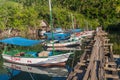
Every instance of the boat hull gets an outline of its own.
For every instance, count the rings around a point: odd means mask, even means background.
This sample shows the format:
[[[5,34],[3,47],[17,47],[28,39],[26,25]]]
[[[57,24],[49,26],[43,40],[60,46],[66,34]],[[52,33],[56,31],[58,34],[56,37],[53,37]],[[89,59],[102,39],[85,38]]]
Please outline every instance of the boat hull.
[[[52,66],[56,66],[54,65],[58,66],[62,66],[65,65],[65,61],[67,61],[71,53],[65,53],[67,54],[63,54],[52,56],[45,58],[32,58],[18,57],[8,55],[4,54],[2,54],[3,58],[4,59],[8,61],[8,62],[12,62],[15,63],[28,65],[37,66],[45,66],[43,67],[47,66],[45,67],[49,66],[47,67]]]
[[[72,41],[72,42],[60,43],[55,43],[54,42],[54,47],[72,47],[80,45],[80,41]],[[52,43],[49,43],[45,45],[48,47],[52,47],[53,45]]]

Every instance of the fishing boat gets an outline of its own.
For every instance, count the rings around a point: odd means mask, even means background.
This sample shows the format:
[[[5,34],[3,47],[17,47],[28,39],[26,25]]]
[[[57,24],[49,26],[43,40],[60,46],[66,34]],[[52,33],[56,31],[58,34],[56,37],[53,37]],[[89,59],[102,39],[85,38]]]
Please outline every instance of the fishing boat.
[[[70,33],[68,32],[47,32],[43,34],[45,35],[43,36],[45,36],[47,40],[53,40],[51,39],[56,40],[66,40],[70,38]],[[52,38],[52,36],[53,36],[53,37]]]
[[[72,47],[77,46],[81,44],[81,39],[77,40],[74,39],[76,38],[70,38],[70,35],[74,33],[72,32],[77,33],[75,32],[80,32],[80,29],[74,29],[68,32],[64,33],[63,32],[62,30],[57,31],[57,33],[53,33],[53,36],[54,40],[49,41],[45,43],[45,46],[50,47],[52,47],[53,46],[53,42],[54,43],[54,47]],[[52,33],[45,33],[50,36],[47,36],[52,38],[51,34],[52,36]],[[59,28],[58,27],[58,29],[59,29]]]
[[[16,46],[24,47],[24,49],[22,48],[22,51],[21,48],[17,49],[16,47],[12,49],[8,49],[7,46],[5,48],[2,54],[3,59],[7,60],[7,61],[15,63],[22,64],[37,66],[51,66],[55,65],[60,66],[65,64],[65,60],[66,62],[67,60],[68,59],[70,54],[72,54],[72,52],[55,51],[44,51],[46,50],[40,51],[38,50],[36,51],[28,48],[31,46],[33,46],[34,48],[34,46],[39,44],[43,42],[44,41],[38,40],[33,40],[20,37],[11,37],[13,38],[9,38],[1,40],[0,41],[2,43],[4,43],[8,45],[9,44],[13,46],[18,45]]]
[[[53,46],[53,42],[54,44],[54,46],[55,48],[60,47],[73,47],[82,45],[82,42],[83,38],[88,37],[93,35],[94,31],[83,31],[81,32],[76,32],[72,34],[71,35],[69,39],[67,40],[57,40],[51,41],[45,44],[45,46],[47,46],[49,48]]]
[[[45,46],[50,47],[52,47],[53,46],[53,42],[54,43],[54,47],[72,47],[81,45],[81,40],[68,39],[68,40],[59,41],[59,40],[50,41],[50,42],[45,44]]]
[[[77,38],[81,38],[90,36],[94,36],[93,35],[95,31],[93,30],[89,31],[86,31],[75,33],[75,35]]]

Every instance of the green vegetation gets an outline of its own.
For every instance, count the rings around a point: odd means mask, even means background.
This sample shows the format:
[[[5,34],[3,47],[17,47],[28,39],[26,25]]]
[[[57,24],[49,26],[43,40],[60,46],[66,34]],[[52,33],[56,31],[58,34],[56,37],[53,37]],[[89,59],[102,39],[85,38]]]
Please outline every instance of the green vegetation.
[[[71,27],[71,14],[73,14],[74,15],[77,26],[78,27],[84,27],[86,26],[91,27],[93,28],[99,26],[97,25],[102,25],[105,29],[110,25],[114,24],[118,24],[120,21],[120,1],[118,0],[109,0],[111,1],[103,0],[81,0],[83,1],[75,0],[63,0],[57,1],[59,0],[53,0],[52,3],[53,16],[54,26],[61,26],[65,28],[67,28]],[[40,20],[42,20],[43,19],[48,21],[49,23],[49,11],[48,0],[0,0],[0,21],[0,27],[3,28],[11,27],[15,28],[22,29],[30,27],[40,27]]]
[[[53,19],[53,23],[54,27],[56,27],[60,26],[64,28],[68,28],[72,27],[72,23],[71,14],[75,15],[74,16],[74,20],[76,24],[75,28],[76,27],[81,28],[90,28],[94,29],[99,26],[103,26],[103,28],[111,33],[112,32],[113,32],[111,35],[113,34],[114,38],[116,38],[114,35],[120,35],[116,34],[113,33],[116,32],[111,30],[114,28],[114,30],[117,30],[117,33],[120,33],[120,29],[119,26],[114,26],[120,24],[120,0],[52,0],[52,7]],[[22,30],[22,31],[27,29],[29,27],[37,28],[38,27],[42,27],[40,26],[40,22],[41,20],[45,20],[49,23],[50,22],[49,15],[49,9],[48,0],[0,0],[0,29],[11,28],[11,27],[14,28]],[[115,42],[115,45],[118,45],[117,47],[119,50],[119,46],[120,43],[118,39],[116,44]],[[112,25],[112,28],[109,27],[111,27]],[[115,49],[115,46],[114,47]]]
[[[59,0],[61,1],[56,0],[52,0],[52,7],[54,26],[61,26],[65,28],[67,28],[71,27],[71,14],[73,14],[74,15],[77,26],[78,27],[84,27],[86,26],[94,28],[98,26],[98,25],[102,25],[105,28],[112,24],[118,24],[120,21],[120,1],[118,0],[109,0],[111,1],[103,0],[81,0],[83,1],[75,0]],[[3,28],[11,27],[20,29],[24,29],[30,27],[40,27],[40,20],[42,20],[43,19],[48,21],[49,23],[49,11],[48,0],[0,0],[0,18],[0,27]]]

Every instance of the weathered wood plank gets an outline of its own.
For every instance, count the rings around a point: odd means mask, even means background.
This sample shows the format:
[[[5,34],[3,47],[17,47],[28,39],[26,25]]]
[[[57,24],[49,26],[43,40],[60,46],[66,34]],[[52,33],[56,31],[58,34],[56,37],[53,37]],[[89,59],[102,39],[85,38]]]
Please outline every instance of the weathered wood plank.
[[[78,73],[82,73],[83,71],[84,70],[74,69],[74,72]]]
[[[118,65],[114,62],[108,62],[105,64],[110,65]]]
[[[119,76],[118,75],[106,74],[105,73],[105,78],[110,78],[115,79],[119,79]]]
[[[86,66],[86,64],[81,62],[78,62],[77,64],[82,66]]]
[[[117,69],[109,67],[104,67],[105,70],[112,71],[117,71]]]

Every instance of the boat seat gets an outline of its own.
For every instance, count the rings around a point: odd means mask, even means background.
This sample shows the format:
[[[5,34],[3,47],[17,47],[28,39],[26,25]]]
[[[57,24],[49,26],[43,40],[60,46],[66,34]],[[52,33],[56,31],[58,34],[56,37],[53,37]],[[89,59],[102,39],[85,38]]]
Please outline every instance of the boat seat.
[[[48,57],[50,52],[48,51],[43,51],[39,53],[38,52],[38,57]]]

